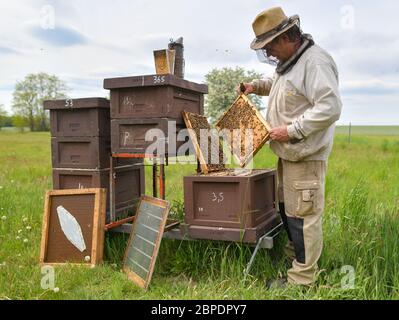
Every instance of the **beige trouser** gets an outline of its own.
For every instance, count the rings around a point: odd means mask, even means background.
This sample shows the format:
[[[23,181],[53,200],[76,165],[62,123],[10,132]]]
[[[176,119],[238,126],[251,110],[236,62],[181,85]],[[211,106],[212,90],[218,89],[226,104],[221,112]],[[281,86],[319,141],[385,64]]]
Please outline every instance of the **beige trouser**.
[[[278,196],[280,205],[280,209],[285,207],[285,213],[280,211],[289,237],[293,244],[295,252],[295,258],[292,264],[292,268],[288,270],[288,282],[297,284],[309,285],[315,282],[318,269],[317,263],[320,257],[323,245],[322,222],[322,216],[324,208],[325,180],[327,165],[326,161],[312,161],[292,162],[280,159],[278,160]]]

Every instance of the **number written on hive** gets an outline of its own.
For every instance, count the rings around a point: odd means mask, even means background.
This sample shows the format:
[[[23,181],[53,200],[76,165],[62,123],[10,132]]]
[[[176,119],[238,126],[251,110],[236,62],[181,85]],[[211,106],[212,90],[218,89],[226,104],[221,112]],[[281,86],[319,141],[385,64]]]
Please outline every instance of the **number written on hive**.
[[[166,82],[165,81],[165,76],[154,76],[154,84],[158,84]]]
[[[224,201],[224,193],[222,192],[218,193],[218,194],[214,192],[212,192],[212,202],[215,202],[220,203]]]
[[[65,107],[69,107],[72,108],[73,106],[73,99],[66,99],[65,102]]]

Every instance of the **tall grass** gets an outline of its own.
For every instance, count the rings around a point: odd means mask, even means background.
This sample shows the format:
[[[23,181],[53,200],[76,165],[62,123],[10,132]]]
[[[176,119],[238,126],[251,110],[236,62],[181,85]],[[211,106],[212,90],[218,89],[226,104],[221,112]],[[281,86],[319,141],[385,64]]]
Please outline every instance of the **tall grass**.
[[[283,233],[278,237],[273,250],[259,250],[249,276],[244,277],[243,272],[254,249],[242,244],[205,241],[192,242],[163,239],[150,291],[144,292],[129,281],[120,270],[127,239],[126,235],[107,233],[105,245],[105,264],[92,270],[76,267],[62,267],[56,269],[56,286],[61,289],[58,293],[40,288],[41,273],[38,265],[44,190],[51,189],[49,135],[42,133],[0,133],[0,218],[6,216],[5,220],[0,221],[0,298],[25,299],[206,299],[398,299],[399,281],[398,222],[399,206],[399,136],[376,137],[354,136],[350,145],[345,135],[338,135],[330,161],[326,186],[326,208],[324,214],[324,248],[320,263],[319,279],[316,285],[308,289],[291,288],[281,291],[266,291],[263,286],[266,279],[285,275],[289,264],[282,251],[286,238]],[[182,176],[195,173],[195,166],[170,165],[167,169],[167,197],[173,204],[173,214],[181,219],[183,215],[183,203]],[[275,156],[265,147],[256,157],[255,166],[259,168],[274,167],[276,160]],[[354,279],[353,286],[344,286],[348,279]],[[146,173],[147,181],[152,181],[149,167]],[[147,192],[151,194],[151,187],[149,183]],[[352,269],[354,278],[348,278]]]

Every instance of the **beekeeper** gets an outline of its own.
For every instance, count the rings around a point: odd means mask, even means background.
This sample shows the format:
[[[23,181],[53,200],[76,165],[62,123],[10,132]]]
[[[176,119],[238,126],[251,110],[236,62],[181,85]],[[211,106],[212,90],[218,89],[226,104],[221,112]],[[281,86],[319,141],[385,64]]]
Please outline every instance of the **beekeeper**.
[[[324,50],[315,44],[311,36],[302,32],[300,26],[300,18],[296,15],[288,17],[279,6],[262,12],[254,20],[253,29],[256,36],[250,47],[255,50],[261,61],[276,66],[275,74],[270,78],[254,80],[250,83],[245,83],[245,94],[253,93],[262,96],[269,96],[266,119],[272,128],[270,147],[278,157],[278,189],[279,209],[289,240],[285,251],[292,254],[292,267],[288,270],[287,278],[271,279],[266,283],[267,287],[284,287],[288,284],[311,285],[315,283],[318,270],[318,261],[322,252],[323,243],[322,222],[325,194],[325,181],[328,158],[333,145],[335,123],[340,117],[342,106],[339,92],[337,67],[332,57]]]

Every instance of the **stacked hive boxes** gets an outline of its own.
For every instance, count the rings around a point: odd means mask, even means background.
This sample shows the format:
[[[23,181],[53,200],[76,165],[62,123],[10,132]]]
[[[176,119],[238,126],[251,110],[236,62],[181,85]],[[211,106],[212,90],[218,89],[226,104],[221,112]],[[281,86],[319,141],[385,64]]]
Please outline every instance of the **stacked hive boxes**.
[[[152,140],[146,141],[146,134],[151,129],[160,129],[156,132],[163,132],[163,137],[155,139],[157,150],[151,150],[151,154],[167,154],[171,156],[186,154],[186,152],[179,153],[179,148],[188,141],[188,136],[184,139],[178,136],[181,129],[186,128],[181,114],[183,110],[203,115],[204,99],[204,94],[208,92],[207,85],[194,83],[169,74],[167,75],[153,75],[108,79],[104,79],[104,88],[111,90],[111,137],[112,153],[123,153],[146,154],[150,145],[155,146]]]
[[[110,104],[108,100],[103,98],[85,98],[86,99],[50,100],[44,102],[44,108],[50,110],[51,137],[53,174],[53,189],[94,188],[109,188],[110,156]],[[132,206],[135,202],[144,192],[144,165],[136,160],[118,160],[115,178],[115,207],[121,210]],[[109,209],[109,200],[106,205]]]

